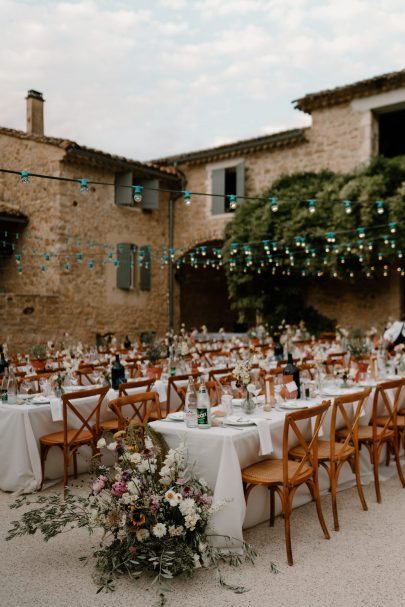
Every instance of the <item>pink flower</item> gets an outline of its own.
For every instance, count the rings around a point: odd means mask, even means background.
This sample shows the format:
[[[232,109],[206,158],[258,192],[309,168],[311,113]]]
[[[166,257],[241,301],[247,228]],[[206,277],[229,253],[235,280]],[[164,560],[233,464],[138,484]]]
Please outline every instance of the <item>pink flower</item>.
[[[111,490],[111,494],[114,496],[120,497],[123,495],[122,494],[126,493],[128,489],[127,484],[126,482],[120,481],[113,484]]]
[[[131,545],[128,549],[129,553],[134,554],[138,551],[137,550],[136,547],[132,546]]]
[[[100,476],[93,482],[92,489],[93,493],[96,494],[100,493],[105,487],[107,480],[108,480],[106,476]]]
[[[176,480],[176,484],[181,485],[185,484],[186,480],[185,478],[180,477]]]

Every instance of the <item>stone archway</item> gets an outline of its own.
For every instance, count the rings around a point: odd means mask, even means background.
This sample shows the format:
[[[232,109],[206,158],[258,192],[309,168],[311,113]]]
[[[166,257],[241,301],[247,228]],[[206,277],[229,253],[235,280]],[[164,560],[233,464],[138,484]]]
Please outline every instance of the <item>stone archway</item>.
[[[227,288],[225,272],[223,268],[216,269],[210,266],[204,267],[200,265],[194,268],[187,262],[176,271],[175,276],[179,289],[180,321],[184,323],[188,329],[193,328],[198,328],[205,324],[209,331],[218,331],[221,327],[230,332],[239,331],[243,328],[237,323],[237,313],[231,309]],[[199,243],[192,248],[206,246],[208,251],[214,247],[221,249],[223,242],[218,240],[213,240]]]

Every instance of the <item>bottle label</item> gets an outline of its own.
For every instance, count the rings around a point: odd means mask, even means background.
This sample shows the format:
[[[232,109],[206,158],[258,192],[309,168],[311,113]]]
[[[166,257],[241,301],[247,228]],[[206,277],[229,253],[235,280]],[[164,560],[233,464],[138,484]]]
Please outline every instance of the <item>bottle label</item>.
[[[197,408],[197,421],[198,425],[208,425],[208,409],[206,408]]]
[[[1,398],[2,402],[7,402],[8,400],[8,394],[7,390],[4,390],[3,388]]]

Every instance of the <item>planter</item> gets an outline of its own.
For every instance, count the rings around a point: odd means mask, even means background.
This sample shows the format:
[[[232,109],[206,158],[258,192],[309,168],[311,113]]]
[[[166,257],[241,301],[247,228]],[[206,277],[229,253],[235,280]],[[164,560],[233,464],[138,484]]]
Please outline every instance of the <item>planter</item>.
[[[33,369],[37,372],[43,372],[45,371],[46,363],[46,359],[32,359],[34,358],[30,359],[30,363]]]
[[[148,378],[153,379],[160,379],[163,369],[162,367],[157,367],[149,366],[147,370],[147,372]]]

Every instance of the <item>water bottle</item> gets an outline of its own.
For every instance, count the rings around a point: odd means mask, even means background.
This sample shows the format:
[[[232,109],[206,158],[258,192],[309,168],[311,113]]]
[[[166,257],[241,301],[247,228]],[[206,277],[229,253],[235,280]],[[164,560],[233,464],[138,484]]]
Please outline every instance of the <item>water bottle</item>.
[[[197,428],[203,429],[210,428],[211,424],[210,407],[210,402],[209,397],[205,383],[202,378],[198,393],[197,400]]]
[[[1,388],[1,399],[2,403],[7,403],[8,401],[8,385],[9,375],[8,368],[5,368],[3,375],[2,383]]]
[[[190,376],[188,381],[188,385],[185,398],[185,423],[188,428],[197,428],[197,402],[198,400],[196,391],[194,385],[192,376]]]
[[[10,369],[8,374],[7,395],[7,400],[9,404],[16,404],[17,402],[17,383],[16,378],[12,370]]]

